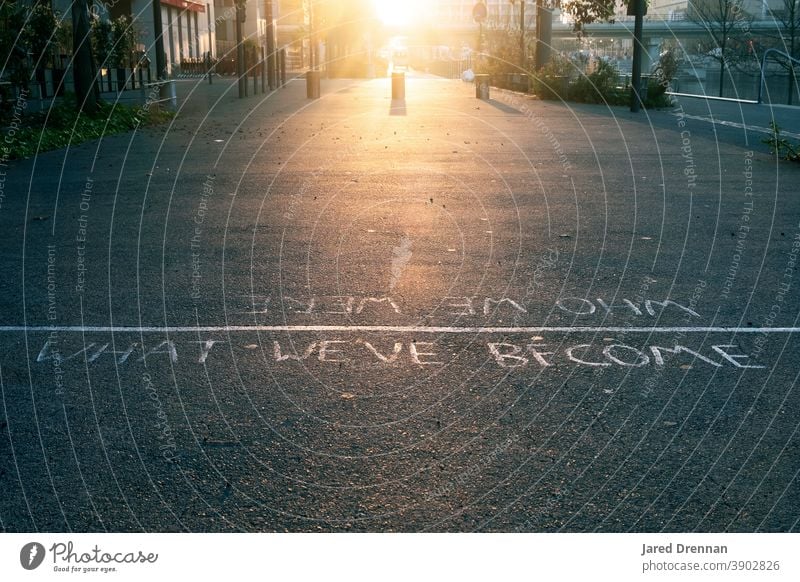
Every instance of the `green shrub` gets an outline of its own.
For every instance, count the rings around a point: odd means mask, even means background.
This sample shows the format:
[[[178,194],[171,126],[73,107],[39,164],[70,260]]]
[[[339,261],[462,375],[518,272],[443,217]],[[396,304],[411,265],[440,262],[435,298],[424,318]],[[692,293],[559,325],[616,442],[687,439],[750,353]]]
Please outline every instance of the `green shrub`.
[[[672,100],[669,95],[665,95],[668,85],[656,78],[652,78],[648,80],[647,92],[644,104],[646,108],[661,108],[670,107],[672,104]]]
[[[761,142],[770,146],[770,152],[788,161],[800,162],[800,144],[794,143],[785,138],[781,137],[781,129],[775,121],[771,121],[770,126],[772,133],[769,138],[763,138]]]
[[[670,86],[670,83],[677,73],[680,63],[675,53],[674,49],[671,48],[661,53],[653,75],[648,81],[647,93],[645,101],[645,106],[649,108],[655,108],[668,107],[672,105],[672,99],[666,93]]]
[[[587,74],[582,73],[586,63],[570,60],[557,55],[546,67],[541,68],[533,78],[532,87],[535,94],[541,99],[570,101],[582,103],[616,105],[622,106],[629,105],[631,97],[630,86],[622,83],[618,71],[613,64],[603,60],[597,60],[594,70]],[[645,102],[645,107],[668,107],[672,102],[666,91],[669,83],[657,76],[648,81],[648,93]]]
[[[98,111],[92,115],[77,111],[74,95],[68,95],[62,102],[50,109],[49,114],[45,112],[25,115],[23,126],[15,133],[8,152],[8,159],[28,158],[42,152],[57,149],[110,135],[128,132],[141,126],[153,125],[164,122],[172,117],[172,113],[154,108],[145,109],[137,107],[101,102]]]
[[[554,55],[550,62],[544,67],[540,68],[536,74],[532,75],[531,83],[531,87],[534,93],[542,99],[549,100],[567,100],[568,96],[567,91],[571,75],[575,74],[575,65],[569,60],[558,55]]]
[[[570,100],[585,103],[603,103],[611,105],[623,105],[627,98],[622,95],[626,92],[618,90],[619,74],[613,65],[603,60],[599,60],[596,68],[591,74],[578,76],[569,88],[568,93]]]

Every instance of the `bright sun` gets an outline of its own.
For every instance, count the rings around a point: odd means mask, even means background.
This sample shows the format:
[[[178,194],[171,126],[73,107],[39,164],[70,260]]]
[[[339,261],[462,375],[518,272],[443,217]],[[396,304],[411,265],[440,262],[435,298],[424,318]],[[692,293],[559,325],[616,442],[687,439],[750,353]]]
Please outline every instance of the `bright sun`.
[[[392,26],[404,26],[412,23],[416,13],[421,3],[419,0],[372,0],[377,14],[380,19],[385,25]]]

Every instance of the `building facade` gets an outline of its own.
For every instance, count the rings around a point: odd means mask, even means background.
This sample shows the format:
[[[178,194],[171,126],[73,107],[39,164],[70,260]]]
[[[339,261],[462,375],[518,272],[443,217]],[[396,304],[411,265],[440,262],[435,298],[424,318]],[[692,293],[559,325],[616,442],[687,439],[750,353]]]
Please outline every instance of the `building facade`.
[[[234,0],[160,0],[163,42],[168,76],[175,76],[198,68],[192,65],[203,60],[208,53],[217,60],[234,59],[236,52],[236,8]],[[292,66],[300,68],[308,63],[308,10],[311,0],[272,0],[273,22],[275,29],[277,48],[287,47]],[[155,26],[152,0],[94,0],[90,9],[93,18],[114,19],[124,15],[131,19],[137,34],[137,50],[144,52],[151,63],[151,68],[155,73]],[[243,23],[243,37],[246,43],[265,47],[267,26],[265,0],[246,0],[245,5],[246,19]],[[66,23],[70,22],[71,0],[53,0],[53,6],[62,16]]]

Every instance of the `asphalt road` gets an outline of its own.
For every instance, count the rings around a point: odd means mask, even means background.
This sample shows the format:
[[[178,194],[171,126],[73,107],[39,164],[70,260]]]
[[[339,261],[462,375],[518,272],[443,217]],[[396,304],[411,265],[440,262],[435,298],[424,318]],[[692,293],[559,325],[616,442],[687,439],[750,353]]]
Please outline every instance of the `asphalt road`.
[[[268,97],[236,100],[230,82],[180,86],[182,109],[171,124],[41,155],[6,167],[0,204],[0,526],[4,531],[797,531],[800,518],[800,411],[797,396],[800,274],[800,167],[778,160],[760,142],[759,132],[736,126],[736,111],[709,117],[697,104],[635,115],[623,109],[544,102],[495,90],[491,102],[476,101],[471,85],[436,79],[408,79],[405,102],[390,100],[389,80],[323,81],[323,99],[308,102],[302,80]],[[739,124],[764,127],[763,109],[740,113]],[[773,110],[790,128],[797,110]]]

